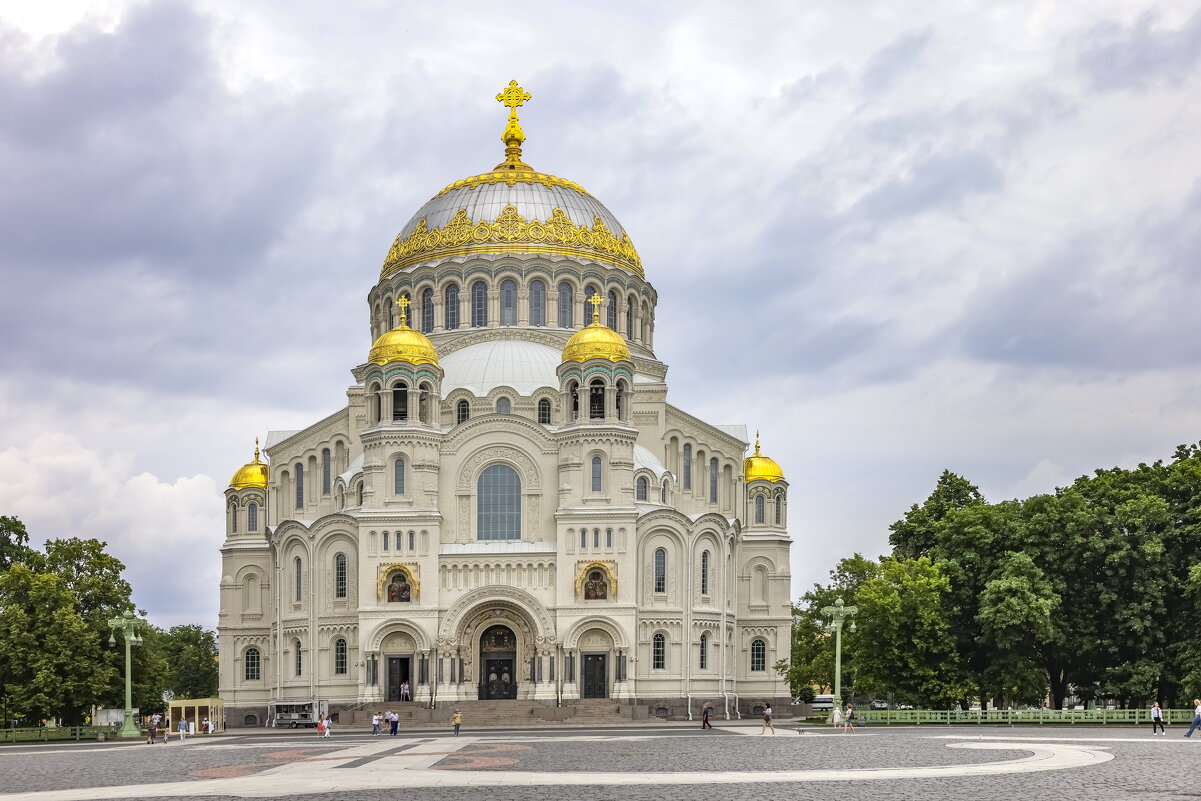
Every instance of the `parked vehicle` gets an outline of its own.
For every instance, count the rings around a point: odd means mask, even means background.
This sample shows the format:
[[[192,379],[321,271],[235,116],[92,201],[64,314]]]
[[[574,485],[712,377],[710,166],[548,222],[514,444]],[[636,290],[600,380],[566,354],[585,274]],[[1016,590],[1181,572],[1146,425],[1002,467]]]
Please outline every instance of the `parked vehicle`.
[[[890,707],[886,700],[878,699],[870,701],[869,708],[873,710],[886,710]]]

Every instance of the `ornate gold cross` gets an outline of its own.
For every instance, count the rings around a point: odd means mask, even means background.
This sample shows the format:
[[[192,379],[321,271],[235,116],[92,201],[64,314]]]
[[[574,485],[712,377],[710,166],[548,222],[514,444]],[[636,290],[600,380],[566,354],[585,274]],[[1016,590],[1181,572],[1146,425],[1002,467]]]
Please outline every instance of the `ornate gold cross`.
[[[599,306],[604,302],[599,293],[593,295],[587,299],[587,302],[592,304],[594,308],[593,317],[593,323],[599,323]]]
[[[518,85],[516,80],[512,80],[506,88],[496,95],[496,99],[510,109],[507,125],[502,134],[502,140],[506,145],[506,163],[520,164],[520,146],[524,142],[525,136],[518,120],[516,109],[531,99],[531,95]]]
[[[394,303],[401,308],[401,317],[400,324],[403,326],[407,325],[407,308],[412,305],[411,302],[407,296],[403,296]]]
[[[497,101],[501,102],[503,105],[512,109],[511,115],[515,115],[516,109],[524,104],[524,102],[531,99],[531,95],[519,86],[516,80],[511,80],[508,87],[496,96]]]

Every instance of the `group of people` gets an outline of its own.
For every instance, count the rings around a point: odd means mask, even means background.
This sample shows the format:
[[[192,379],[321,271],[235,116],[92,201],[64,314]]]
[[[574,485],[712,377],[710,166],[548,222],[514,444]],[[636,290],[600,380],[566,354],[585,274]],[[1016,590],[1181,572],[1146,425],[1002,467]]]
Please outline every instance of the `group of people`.
[[[372,735],[377,736],[381,734],[381,726],[385,725],[390,727],[390,734],[394,736],[398,733],[399,715],[394,711],[390,709],[382,713],[377,712],[372,714]]]
[[[327,738],[331,736],[332,732],[333,723],[332,719],[328,716],[319,715],[317,720],[316,729],[319,737]]]
[[[844,734],[849,730],[855,732],[855,711],[852,703],[848,703],[845,708],[845,712],[837,707],[833,709],[831,718],[832,724],[835,728],[841,726]]]
[[[158,741],[158,734],[161,729],[163,743],[168,743],[171,727],[170,720],[162,715],[155,712],[147,722],[148,739],[146,744],[152,744]],[[206,717],[198,724],[195,732],[192,731],[191,725],[186,718],[181,718],[178,723],[177,730],[180,741],[185,740],[187,735],[196,733],[207,734],[215,734],[217,722]]]

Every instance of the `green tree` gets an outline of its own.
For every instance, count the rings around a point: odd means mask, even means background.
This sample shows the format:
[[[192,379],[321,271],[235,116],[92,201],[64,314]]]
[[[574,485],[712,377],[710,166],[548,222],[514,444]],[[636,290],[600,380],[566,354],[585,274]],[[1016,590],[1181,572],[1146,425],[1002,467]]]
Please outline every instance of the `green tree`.
[[[920,506],[914,504],[902,519],[895,522],[890,526],[889,542],[893,549],[892,556],[901,559],[916,558],[927,554],[935,546],[938,526],[952,511],[985,504],[985,500],[976,486],[957,474],[945,469],[940,476],[932,493]]]
[[[165,643],[165,653],[168,664],[168,681],[177,698],[206,698],[216,696],[218,690],[217,643],[215,633],[196,624],[174,626],[169,630]]]
[[[29,536],[23,523],[15,517],[0,516],[0,571],[7,570],[14,562],[24,562],[29,560],[30,556],[37,552],[28,547]]]

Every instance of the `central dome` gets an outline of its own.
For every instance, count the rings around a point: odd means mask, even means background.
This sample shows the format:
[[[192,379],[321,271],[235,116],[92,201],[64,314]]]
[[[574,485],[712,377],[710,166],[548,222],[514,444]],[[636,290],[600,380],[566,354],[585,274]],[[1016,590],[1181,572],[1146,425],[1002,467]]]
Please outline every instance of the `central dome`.
[[[572,256],[606,263],[644,278],[641,260],[623,226],[605,206],[577,183],[536,171],[522,160],[520,145],[525,139],[513,112],[502,139],[506,144],[506,160],[488,172],[453,182],[424,204],[401,230],[390,249],[381,271],[381,279],[420,263],[457,256],[488,253],[537,253]]]

